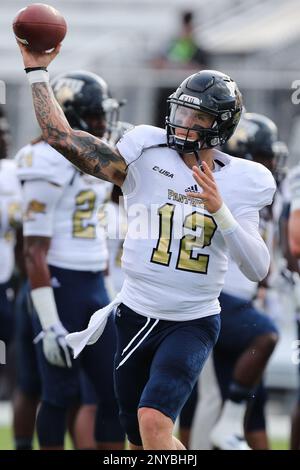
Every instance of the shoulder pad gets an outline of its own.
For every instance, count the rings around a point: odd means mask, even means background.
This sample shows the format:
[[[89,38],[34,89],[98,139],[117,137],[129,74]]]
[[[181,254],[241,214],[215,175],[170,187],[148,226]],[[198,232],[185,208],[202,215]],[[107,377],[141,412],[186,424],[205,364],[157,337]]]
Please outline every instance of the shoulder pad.
[[[74,166],[65,159],[65,158],[49,145],[45,142],[40,142],[33,145],[28,145],[24,147],[17,153],[16,158],[17,166],[18,168],[17,173],[20,180],[31,180],[42,179],[61,186],[65,184],[71,177],[74,171]]]

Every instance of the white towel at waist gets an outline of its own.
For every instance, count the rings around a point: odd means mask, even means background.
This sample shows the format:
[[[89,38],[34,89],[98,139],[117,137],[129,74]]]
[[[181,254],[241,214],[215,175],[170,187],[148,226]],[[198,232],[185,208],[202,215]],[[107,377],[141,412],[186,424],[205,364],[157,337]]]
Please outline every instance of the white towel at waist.
[[[95,343],[99,339],[103,332],[107,322],[108,317],[117,305],[118,306],[122,301],[120,292],[113,301],[105,307],[96,311],[91,317],[88,326],[85,330],[78,332],[71,333],[66,336],[66,341],[68,345],[72,348],[74,357],[75,358],[79,355],[86,345],[90,345]]]

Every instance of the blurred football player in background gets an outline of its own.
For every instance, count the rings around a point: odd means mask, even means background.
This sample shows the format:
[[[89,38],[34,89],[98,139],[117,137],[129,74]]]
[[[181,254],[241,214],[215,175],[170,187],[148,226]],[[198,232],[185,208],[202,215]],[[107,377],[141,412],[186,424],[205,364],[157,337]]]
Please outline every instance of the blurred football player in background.
[[[192,437],[192,448],[208,449],[212,446],[226,450],[244,450],[248,448],[244,440],[244,429],[248,444],[254,449],[265,449],[269,447],[266,431],[264,408],[266,392],[260,380],[278,339],[277,329],[273,321],[265,314],[257,310],[253,302],[258,290],[258,283],[252,282],[241,273],[234,261],[230,257],[224,285],[220,298],[222,322],[220,335],[209,363],[205,367],[200,385],[200,400],[195,416]],[[253,113],[244,113],[234,135],[222,148],[228,154],[260,163],[269,169],[279,181],[282,174],[283,157],[282,150],[284,144],[278,141],[278,132],[275,123],[264,115]],[[260,213],[260,231],[272,255],[274,239],[274,228],[272,206],[267,206]],[[266,279],[260,285],[267,289],[268,283]]]
[[[123,449],[124,433],[118,420],[118,411],[113,388],[113,358],[115,351],[115,334],[112,317],[105,333],[104,340],[91,348],[77,361],[72,360],[65,338],[66,334],[86,326],[92,313],[109,302],[104,282],[104,272],[107,267],[108,256],[104,230],[98,227],[97,211],[109,196],[112,185],[83,174],[40,138],[19,151],[17,158],[19,168],[18,175],[22,183],[24,206],[24,238],[26,266],[31,289],[30,293],[35,311],[32,315],[34,333],[39,337],[35,340],[42,385],[42,397],[37,419],[37,431],[41,449],[63,449],[67,411],[81,402],[89,404],[92,400],[84,394],[89,393],[89,386],[84,386],[85,375],[79,372],[82,368],[93,386],[97,397],[98,407],[95,429],[95,439],[100,449]],[[77,71],[58,76],[52,83],[53,92],[72,128],[87,131],[98,137],[103,137],[107,131],[111,132],[114,119],[118,114],[119,103],[110,97],[107,85],[103,79],[89,72]],[[87,409],[80,420],[85,430],[78,436],[74,436],[76,447],[93,448],[93,413]]]
[[[290,171],[287,179],[289,192],[288,196],[289,202],[286,207],[285,216],[288,220],[288,236],[289,248],[292,259],[289,260],[289,270],[294,273],[292,278],[297,308],[296,309],[297,332],[299,342],[300,340],[300,279],[299,275],[300,269],[299,261],[300,257],[300,163]],[[300,384],[298,387],[298,399],[293,412],[291,434],[291,442],[290,444],[291,450],[300,450]],[[300,373],[299,347],[300,341],[297,346],[298,354],[297,353],[299,373]]]
[[[179,436],[180,440],[186,448],[186,449],[190,449],[191,439],[191,432],[194,416],[198,401],[199,396],[198,391],[198,381],[193,389],[191,394],[182,409],[178,419],[179,431]]]
[[[20,44],[25,66],[32,88],[34,106],[44,139],[83,171],[116,184],[122,188],[130,224],[136,218],[130,213],[135,204],[143,205],[148,219],[153,203],[158,211],[151,217],[155,223],[155,236],[141,237],[129,229],[126,234],[122,263],[126,276],[120,295],[106,308],[100,310],[93,315],[87,329],[81,332],[68,335],[67,340],[77,355],[87,343],[94,343],[106,330],[105,325],[114,306],[118,305],[115,320],[117,328],[117,345],[115,382],[121,420],[126,430],[131,449],[148,449],[177,450],[185,448],[173,435],[174,422],[190,393],[219,334],[220,323],[218,299],[227,267],[227,251],[234,258],[243,273],[254,282],[262,280],[268,272],[270,259],[268,250],[258,232],[259,209],[271,203],[275,190],[275,184],[270,171],[255,163],[229,156],[213,148],[226,142],[234,132],[242,111],[242,99],[236,84],[225,74],[215,71],[202,71],[187,78],[169,99],[170,108],[165,130],[149,126],[138,126],[127,133],[119,142],[116,150],[90,134],[72,129],[52,95],[45,69],[59,52],[59,46],[50,54],[32,53]],[[186,205],[189,213],[181,213]]]
[[[13,336],[14,320],[13,312],[14,294],[12,279],[15,263],[15,252],[17,236],[17,232],[21,227],[22,214],[21,213],[21,195],[19,182],[16,175],[16,167],[14,161],[8,158],[10,138],[10,133],[8,121],[2,108],[0,108],[0,261],[0,340],[5,344],[5,353],[6,357],[1,357],[1,363],[5,364],[7,360],[8,349]],[[6,395],[9,390],[5,390],[8,384],[8,368],[2,365],[0,369],[0,393]]]

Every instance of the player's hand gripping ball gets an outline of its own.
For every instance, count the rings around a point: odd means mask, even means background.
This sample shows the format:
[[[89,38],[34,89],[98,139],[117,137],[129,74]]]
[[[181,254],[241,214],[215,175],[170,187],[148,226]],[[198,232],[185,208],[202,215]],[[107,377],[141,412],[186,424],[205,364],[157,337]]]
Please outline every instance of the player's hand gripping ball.
[[[53,49],[64,39],[67,29],[67,25],[65,20],[61,14],[54,8],[45,4],[37,3],[27,6],[19,11],[13,22],[13,30],[17,40],[26,46],[31,50],[37,52],[44,52]]]

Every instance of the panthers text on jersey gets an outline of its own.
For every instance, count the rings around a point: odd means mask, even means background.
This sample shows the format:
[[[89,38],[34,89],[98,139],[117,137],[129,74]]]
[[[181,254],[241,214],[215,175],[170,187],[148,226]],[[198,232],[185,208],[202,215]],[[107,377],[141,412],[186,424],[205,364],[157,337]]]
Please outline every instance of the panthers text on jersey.
[[[6,159],[0,161],[0,256],[1,260],[0,267],[0,283],[8,282],[12,274],[14,266],[14,256],[15,234],[16,226],[21,223],[21,194],[19,182],[16,173],[16,166],[14,161]]]
[[[121,292],[122,302],[138,313],[149,317],[180,321],[193,319],[218,313],[220,309],[217,299],[223,286],[224,276],[227,269],[227,250],[224,239],[212,215],[204,209],[200,200],[187,197],[185,192],[193,190],[200,191],[196,187],[192,172],[175,151],[166,146],[166,131],[150,126],[138,126],[123,137],[116,146],[128,165],[128,173],[122,188],[128,217],[128,230],[124,245],[122,264],[126,278]],[[248,215],[258,214],[262,207],[271,203],[276,185],[270,172],[260,164],[230,156],[215,150],[216,160],[219,171],[215,172],[214,176],[223,200],[237,220]]]
[[[37,236],[52,237],[47,259],[48,264],[61,268],[84,271],[98,271],[106,269],[108,258],[106,242],[103,228],[99,227],[97,214],[100,207],[110,194],[111,184],[82,173],[45,142],[41,141],[33,145],[28,145],[21,149],[16,156],[18,167],[18,176],[21,181],[25,182],[23,207],[24,219],[24,236]]]

